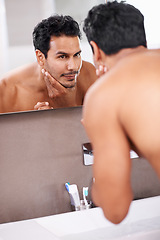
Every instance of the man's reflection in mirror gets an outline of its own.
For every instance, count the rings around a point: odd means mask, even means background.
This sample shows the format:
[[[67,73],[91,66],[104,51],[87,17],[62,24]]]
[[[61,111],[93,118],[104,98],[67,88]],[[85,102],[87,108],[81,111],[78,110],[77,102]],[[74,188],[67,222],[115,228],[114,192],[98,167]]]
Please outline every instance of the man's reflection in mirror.
[[[76,106],[82,105],[85,94],[88,89],[95,81],[97,77],[96,76],[95,68],[92,64],[81,59],[81,53],[80,42],[81,34],[78,23],[70,16],[54,15],[38,23],[33,32],[33,40],[37,61],[33,63],[20,67],[6,74],[0,81],[0,113],[11,112],[57,108]]]

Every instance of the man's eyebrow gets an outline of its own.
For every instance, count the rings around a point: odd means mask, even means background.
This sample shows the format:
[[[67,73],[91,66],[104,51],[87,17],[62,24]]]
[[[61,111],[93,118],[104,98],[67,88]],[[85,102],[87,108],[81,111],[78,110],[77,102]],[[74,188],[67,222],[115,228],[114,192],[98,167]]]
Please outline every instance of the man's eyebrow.
[[[56,52],[56,55],[68,55],[68,53],[60,51]]]
[[[58,51],[57,53],[56,51],[56,55],[68,55],[70,54],[62,51]],[[82,52],[81,50],[77,52],[73,55],[76,55]]]
[[[74,55],[80,54],[82,51],[81,50],[76,53]]]

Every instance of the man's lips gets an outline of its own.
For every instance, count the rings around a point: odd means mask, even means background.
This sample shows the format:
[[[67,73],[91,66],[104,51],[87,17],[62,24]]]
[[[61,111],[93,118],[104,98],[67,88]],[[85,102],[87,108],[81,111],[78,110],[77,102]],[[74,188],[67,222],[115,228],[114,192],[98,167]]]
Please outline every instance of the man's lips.
[[[72,71],[74,72],[65,73],[60,76],[63,77],[64,77],[68,79],[73,79],[77,76],[75,75],[78,75],[79,71]]]
[[[68,76],[63,76],[69,81],[71,81],[75,79],[76,75],[66,75]]]

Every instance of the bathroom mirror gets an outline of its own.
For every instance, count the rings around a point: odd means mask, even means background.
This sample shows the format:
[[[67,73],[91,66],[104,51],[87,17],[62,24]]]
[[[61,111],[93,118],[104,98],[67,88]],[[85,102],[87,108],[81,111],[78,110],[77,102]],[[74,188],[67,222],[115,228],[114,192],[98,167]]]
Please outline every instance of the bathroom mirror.
[[[82,31],[83,21],[86,16],[89,10],[95,5],[106,2],[106,0],[80,0],[82,1],[76,0],[27,0],[29,1],[21,0],[22,1],[16,0],[13,1],[9,0],[0,0],[0,64],[0,78],[7,72],[25,64],[31,63],[36,61],[35,54],[32,42],[32,34],[33,30],[37,23],[55,13],[67,15],[71,15],[80,25]],[[148,48],[160,48],[160,36],[157,30],[159,26],[158,25],[160,18],[158,10],[159,0],[153,0],[151,4],[142,0],[126,0],[126,2],[131,4],[138,8],[143,13],[145,21],[145,27],[146,31],[147,41]],[[81,42],[82,55],[82,59],[93,63],[92,52],[84,33],[82,32],[83,36]]]
[[[104,0],[60,0],[27,0],[29,1],[21,0],[22,1],[16,0],[13,1],[9,0],[0,0],[1,17],[0,22],[0,27],[1,31],[3,30],[0,35],[1,49],[1,53],[0,60],[1,64],[6,63],[0,71],[0,78],[3,73],[15,68],[15,67],[31,62],[35,61],[35,56],[32,44],[32,32],[34,27],[38,22],[54,13],[65,14],[70,15],[77,20],[80,24],[87,14],[88,10],[94,5],[107,2]],[[126,0],[126,2],[131,4],[140,9],[144,15],[145,19],[145,24],[147,39],[147,43],[149,48],[160,48],[160,36],[157,30],[159,27],[158,23],[160,19],[159,10],[159,0],[153,0],[152,3],[146,1],[140,0]],[[90,48],[83,33],[82,46],[83,50],[82,53],[82,57],[86,60],[92,62],[92,53]],[[6,25],[4,23],[4,16],[6,21]],[[2,54],[2,50],[3,50],[5,54]],[[5,25],[7,29],[4,29]]]
[[[93,6],[97,4],[104,3],[106,0],[66,0],[27,0],[29,1],[21,0],[22,1],[16,0],[13,1],[9,0],[0,0],[0,8],[2,11],[2,6],[5,7],[5,14],[3,14],[3,18],[5,18],[6,23],[5,28],[6,28],[0,38],[2,38],[5,46],[1,46],[1,48],[5,48],[4,52],[3,61],[6,59],[7,64],[0,72],[0,78],[3,73],[13,69],[24,64],[32,62],[36,60],[32,42],[32,32],[37,23],[55,13],[67,15],[70,15],[81,25],[82,20],[86,17],[88,10]],[[82,52],[82,57],[86,60],[92,62],[92,55],[90,47],[83,33],[82,44],[82,48],[84,49]],[[1,19],[0,24],[3,24]]]

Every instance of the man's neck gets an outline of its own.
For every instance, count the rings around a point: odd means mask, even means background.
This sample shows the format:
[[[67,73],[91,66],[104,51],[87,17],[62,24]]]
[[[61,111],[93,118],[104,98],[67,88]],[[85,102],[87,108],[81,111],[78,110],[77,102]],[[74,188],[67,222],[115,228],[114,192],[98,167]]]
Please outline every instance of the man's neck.
[[[146,51],[146,48],[143,46],[138,46],[140,47],[133,48],[129,48],[120,50],[119,52],[110,56],[107,56],[106,54],[106,64],[108,69],[110,69],[119,62],[122,58],[127,57],[132,54],[133,54]]]

